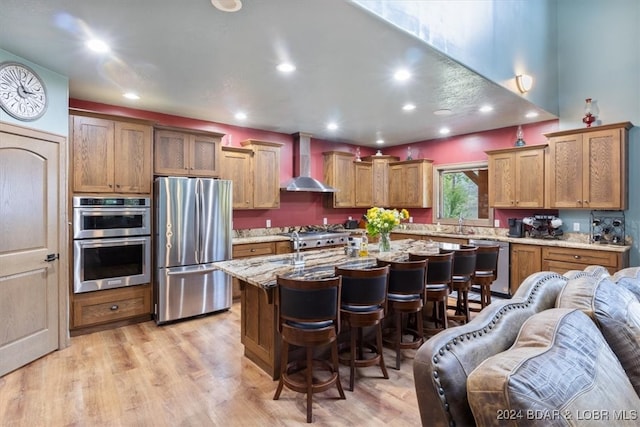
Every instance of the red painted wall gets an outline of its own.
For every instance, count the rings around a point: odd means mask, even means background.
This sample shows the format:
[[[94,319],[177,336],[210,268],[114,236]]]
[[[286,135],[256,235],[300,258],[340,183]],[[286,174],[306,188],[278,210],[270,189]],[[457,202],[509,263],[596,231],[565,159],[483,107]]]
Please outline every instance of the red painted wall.
[[[241,146],[240,142],[247,139],[254,139],[282,143],[280,179],[283,184],[292,177],[293,165],[293,135],[242,127],[123,107],[119,107],[80,100],[69,99],[70,108],[92,111],[121,116],[150,120],[160,125],[202,130],[224,134],[223,143],[234,146]],[[271,220],[272,227],[283,227],[316,224],[322,224],[324,217],[331,224],[342,223],[350,216],[354,219],[359,219],[367,209],[336,209],[325,207],[324,198],[331,196],[320,193],[283,192],[281,194],[281,209],[257,210],[234,210],[234,229],[259,228],[265,227],[267,219]],[[412,146],[412,155],[414,159],[423,158],[433,159],[435,165],[440,164],[459,163],[486,160],[487,156],[483,151],[511,147],[515,142],[516,127],[511,127],[478,133],[418,142],[388,148],[380,147],[383,154],[399,156],[402,161],[407,157],[407,146]],[[347,144],[312,138],[311,147],[312,162],[311,167],[311,175],[315,178],[322,180],[323,170],[323,151],[345,151],[355,153],[356,146]],[[558,122],[555,120],[523,126],[524,138],[528,145],[544,144],[546,140],[543,134],[558,130]],[[495,210],[495,217],[500,220],[502,228],[507,226],[507,218],[528,216],[541,211],[507,210]],[[432,223],[431,209],[414,209],[409,211],[415,223]],[[362,157],[375,154],[377,148],[367,147],[360,147]]]

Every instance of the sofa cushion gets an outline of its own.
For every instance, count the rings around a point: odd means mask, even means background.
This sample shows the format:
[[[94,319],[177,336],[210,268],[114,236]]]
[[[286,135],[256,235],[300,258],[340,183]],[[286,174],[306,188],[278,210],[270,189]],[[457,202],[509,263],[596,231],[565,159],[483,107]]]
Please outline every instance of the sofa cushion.
[[[632,292],[639,301],[640,299],[640,267],[630,267],[621,270],[615,273],[613,277],[613,281]]]
[[[523,322],[535,313],[554,307],[558,294],[568,279],[554,272],[537,272],[528,277],[520,286],[512,299],[492,302],[467,324],[446,329],[430,338],[417,350],[413,365],[416,393],[423,426],[435,427],[460,426],[469,426],[475,424],[467,398],[466,383],[467,375],[487,358],[507,349],[513,344]]]
[[[501,425],[542,425],[546,426],[587,425],[602,425],[601,411],[607,411],[612,421],[616,414],[631,414],[640,407],[640,401],[620,364],[594,323],[581,310],[553,308],[534,315],[524,323],[513,346],[509,349],[484,361],[469,376],[467,382],[468,400],[478,426]]]
[[[569,280],[559,295],[556,306],[562,308],[576,308],[581,310],[592,318],[600,328],[604,337],[624,368],[637,393],[640,395],[640,360],[638,356],[640,348],[640,303],[633,293],[608,278],[597,279],[586,277],[581,277]]]

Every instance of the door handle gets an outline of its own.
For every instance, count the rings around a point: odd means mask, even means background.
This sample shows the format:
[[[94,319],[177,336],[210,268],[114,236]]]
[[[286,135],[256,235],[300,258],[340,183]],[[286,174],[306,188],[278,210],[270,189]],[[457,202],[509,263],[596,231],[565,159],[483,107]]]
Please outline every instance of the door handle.
[[[50,254],[47,254],[47,255],[44,261],[47,262],[52,262],[58,259],[59,258],[59,254],[55,254],[54,253]]]

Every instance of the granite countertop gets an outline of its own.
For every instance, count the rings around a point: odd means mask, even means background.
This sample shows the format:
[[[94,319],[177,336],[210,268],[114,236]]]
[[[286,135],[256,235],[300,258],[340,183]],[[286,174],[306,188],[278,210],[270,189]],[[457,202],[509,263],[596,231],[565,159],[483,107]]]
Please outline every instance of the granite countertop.
[[[441,237],[464,239],[493,240],[498,241],[514,243],[534,245],[596,250],[623,253],[630,250],[631,245],[617,245],[597,244],[574,240],[571,238],[561,239],[514,238],[496,234],[484,234],[481,228],[477,228],[478,232],[473,234],[460,234],[448,232],[440,232],[429,229],[409,228],[404,229],[399,228],[391,232],[423,237],[425,236],[434,238]],[[258,235],[242,237],[233,237],[233,244],[244,244],[279,241],[287,241],[290,237],[274,234],[268,235]]]
[[[495,234],[490,235],[476,234],[459,234],[433,231],[429,230],[409,229],[397,229],[392,232],[410,235],[436,237],[442,237],[468,239],[486,240],[490,240],[514,243],[534,245],[596,250],[616,252],[626,252],[632,247],[628,245],[613,245],[588,243],[563,239],[550,239],[524,238],[518,238],[503,236]]]
[[[369,244],[369,256],[356,258],[347,256],[343,248],[313,250],[300,253],[304,259],[304,266],[300,267],[294,266],[293,262],[295,254],[261,256],[224,261],[214,263],[215,267],[247,283],[264,288],[275,287],[276,275],[283,275],[294,278],[309,279],[332,276],[335,266],[350,268],[364,268],[375,265],[378,258],[386,260],[401,260],[406,259],[409,252],[416,253],[436,253],[439,246],[424,240],[403,239],[391,241],[391,252],[380,253],[377,244]]]

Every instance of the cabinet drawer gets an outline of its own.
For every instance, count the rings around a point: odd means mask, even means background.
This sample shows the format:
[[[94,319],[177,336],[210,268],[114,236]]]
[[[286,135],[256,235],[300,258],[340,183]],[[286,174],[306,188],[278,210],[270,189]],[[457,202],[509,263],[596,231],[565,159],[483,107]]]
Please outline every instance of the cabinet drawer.
[[[551,248],[547,247],[543,248],[542,257],[544,260],[548,260],[564,262],[575,264],[580,264],[585,266],[590,265],[599,265],[607,267],[617,267],[617,254],[612,252],[589,250],[558,248]]]
[[[151,314],[151,289],[150,285],[144,285],[127,288],[122,288],[111,290],[98,291],[85,294],[75,294],[73,304],[73,326],[76,328],[105,323]]]
[[[237,258],[249,257],[266,255],[275,254],[275,251],[273,242],[263,242],[265,243],[244,244],[238,245],[234,245],[232,251],[232,256],[234,259]]]

